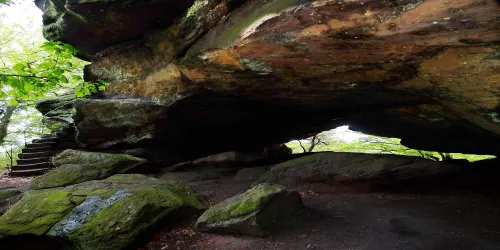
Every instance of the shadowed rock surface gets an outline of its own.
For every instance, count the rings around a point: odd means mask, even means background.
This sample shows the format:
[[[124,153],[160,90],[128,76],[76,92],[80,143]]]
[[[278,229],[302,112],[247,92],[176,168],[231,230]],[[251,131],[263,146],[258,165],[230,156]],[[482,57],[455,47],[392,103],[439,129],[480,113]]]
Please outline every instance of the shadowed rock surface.
[[[21,197],[22,192],[16,188],[2,187],[0,190],[0,216],[6,212],[12,205],[18,201]]]
[[[205,232],[226,233],[261,236],[267,235],[274,229],[290,226],[294,220],[294,216],[298,216],[303,207],[301,198],[297,192],[288,191],[283,186],[265,183],[256,186],[244,193],[235,196],[221,202],[209,208],[206,212],[201,215],[196,224],[197,229]]]
[[[277,1],[252,0],[164,1],[74,1],[38,0],[38,5],[44,11],[45,35],[50,39],[62,40],[75,46],[93,63],[85,69],[85,80],[105,80],[112,83],[102,95],[76,103],[76,123],[80,142],[93,149],[128,150],[140,147],[160,149],[174,163],[232,150],[249,151],[346,124],[357,130],[376,135],[402,138],[403,145],[425,150],[499,155],[500,133],[499,87],[500,79],[500,4],[494,0],[473,0],[459,1],[433,0]]]
[[[377,248],[440,248],[495,249],[498,245],[497,237],[498,205],[483,205],[486,198],[473,195],[456,198],[444,195],[408,201],[406,196],[379,198],[375,195],[350,197],[332,196],[346,183],[364,181],[382,185],[403,182],[422,187],[428,176],[452,177],[455,172],[469,173],[459,166],[408,157],[335,153],[313,154],[275,165],[246,193],[253,179],[236,178],[224,172],[188,171],[184,168],[218,164],[221,152],[244,152],[266,156],[266,148],[346,124],[355,130],[375,135],[401,138],[404,145],[421,150],[500,155],[500,3],[496,0],[352,0],[186,0],[180,1],[36,0],[44,15],[44,34],[50,40],[59,40],[74,45],[80,52],[79,56],[92,62],[85,69],[84,79],[88,81],[104,80],[111,83],[104,92],[75,102],[74,120],[78,141],[86,150],[130,154],[173,168],[173,173],[163,173],[165,179],[180,179],[193,187],[214,206],[198,222],[198,229],[228,233],[267,234],[269,228],[259,216],[265,210],[267,198],[245,201],[245,196],[260,187],[276,186],[264,182],[276,182],[301,188],[300,197],[313,209],[310,223],[291,235],[295,241],[322,228],[327,231],[318,237],[318,248],[364,248],[372,244]],[[49,234],[85,249],[120,249],[134,244],[134,239],[166,215],[166,211],[187,204],[202,209],[195,195],[166,195],[187,191],[187,187],[165,186],[161,180],[125,175],[119,181],[107,180],[85,182],[70,187],[28,191],[0,220],[0,235],[41,234]],[[210,237],[215,244],[194,249],[250,249],[255,240],[233,239]],[[447,203],[456,211],[478,201],[488,212],[435,220],[449,214]],[[276,243],[285,242],[286,249],[315,247],[316,242],[299,245],[280,234]],[[281,193],[292,196],[294,205],[302,203],[298,193],[281,189],[260,193],[266,197]],[[287,216],[286,209],[270,209],[272,216]],[[277,247],[262,241],[256,242],[259,249]],[[247,157],[223,158],[233,164]],[[463,218],[469,220],[466,226],[456,226]],[[480,170],[477,179],[490,172]],[[138,215],[136,219],[127,220],[130,213]],[[473,223],[478,218],[485,227]],[[77,229],[72,226],[75,221],[81,223]],[[325,192],[319,195],[310,187]]]
[[[353,153],[323,152],[297,158],[292,160],[277,164],[273,167],[253,184],[255,185],[266,182],[277,183],[284,185],[294,185],[318,182],[327,182],[332,184],[346,182],[361,182],[366,181],[373,185],[387,185],[399,183],[416,179],[422,180],[426,177],[447,176],[452,176],[461,170],[459,166],[423,159],[418,157],[414,157],[390,155],[376,155]]]

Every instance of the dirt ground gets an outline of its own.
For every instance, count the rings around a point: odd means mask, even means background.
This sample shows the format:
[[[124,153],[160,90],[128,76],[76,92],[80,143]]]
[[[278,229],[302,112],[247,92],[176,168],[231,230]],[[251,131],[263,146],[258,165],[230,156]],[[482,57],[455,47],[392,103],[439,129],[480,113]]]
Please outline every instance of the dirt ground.
[[[322,184],[311,184],[296,188],[302,196],[306,209],[295,227],[277,232],[266,238],[199,233],[194,230],[196,216],[172,228],[166,228],[152,235],[151,240],[140,250],[195,249],[246,250],[265,249],[287,250],[292,249],[420,249],[500,249],[500,194],[494,190],[487,192],[468,192],[461,189],[455,192],[452,186],[428,188],[424,191],[405,188],[404,193],[393,189],[371,192],[361,185],[337,186]],[[232,174],[216,179],[194,182],[190,184],[203,198],[208,205],[217,203],[236,194],[243,192],[249,188],[251,181],[236,182]],[[0,187],[16,187],[22,190],[26,189],[32,178],[10,178],[0,174]]]
[[[392,190],[388,192],[379,191],[374,193],[364,191],[360,192],[358,187],[335,187],[319,184],[296,188],[300,193],[307,208],[300,223],[293,228],[278,232],[266,238],[198,233],[193,230],[196,218],[174,228],[167,228],[153,235],[152,239],[142,250],[173,249],[229,249],[233,250],[258,249],[412,249],[500,249],[500,197],[495,194],[485,194],[459,191],[455,193],[451,192],[440,193],[427,191],[422,193],[414,192],[397,193]],[[250,183],[236,183],[230,176],[220,179],[191,183],[194,189],[205,196],[210,204],[218,202],[235,194],[245,191]]]
[[[0,189],[5,188],[16,188],[22,191],[26,191],[28,188],[33,178],[33,177],[9,177],[6,171],[4,172],[0,172]]]

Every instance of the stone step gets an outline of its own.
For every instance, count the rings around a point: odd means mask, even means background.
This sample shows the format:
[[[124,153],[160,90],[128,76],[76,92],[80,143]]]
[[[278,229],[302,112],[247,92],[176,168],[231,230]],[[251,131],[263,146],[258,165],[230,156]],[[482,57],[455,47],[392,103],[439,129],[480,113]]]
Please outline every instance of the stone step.
[[[54,137],[58,138],[67,136],[69,133],[67,132],[55,132],[50,135],[53,137]]]
[[[18,155],[19,159],[29,159],[45,157],[50,157],[58,152],[56,151],[48,151],[46,152],[27,153],[22,153]]]
[[[50,151],[54,149],[54,147],[50,146],[45,146],[41,147],[33,147],[31,148],[27,147],[22,149],[22,153],[32,153],[45,152]]]
[[[51,160],[51,158],[49,157],[40,157],[40,158],[22,159],[18,159],[17,162],[18,165],[34,164],[39,163],[50,162]]]
[[[36,143],[31,143],[26,146],[26,148],[30,148],[47,147],[55,147],[57,143],[55,142],[42,142],[38,143],[34,142]]]
[[[62,127],[58,128],[52,132],[62,132],[66,129],[68,128],[66,127]]]
[[[23,176],[32,176],[41,175],[48,171],[50,169],[48,168],[41,168],[39,169],[20,170],[14,170],[9,172],[9,175],[12,176],[20,177]]]
[[[33,140],[32,143],[45,143],[47,142],[52,143],[56,143],[58,139],[57,137],[51,137],[53,138],[37,139]]]
[[[52,163],[48,162],[44,162],[42,163],[26,164],[14,166],[13,165],[12,170],[25,170],[34,169],[49,168],[53,166]]]
[[[40,136],[42,139],[57,139],[57,136],[56,136],[52,134],[44,134]]]

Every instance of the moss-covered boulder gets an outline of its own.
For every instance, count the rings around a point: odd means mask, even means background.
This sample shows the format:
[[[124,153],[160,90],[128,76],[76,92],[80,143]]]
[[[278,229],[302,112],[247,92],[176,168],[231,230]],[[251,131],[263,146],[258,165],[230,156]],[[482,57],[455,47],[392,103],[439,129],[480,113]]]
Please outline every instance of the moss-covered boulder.
[[[323,152],[309,155],[298,158],[281,163],[275,165],[261,177],[252,184],[255,185],[266,182],[275,183],[287,186],[294,186],[309,183],[321,182],[344,183],[361,181],[366,182],[372,185],[387,185],[396,184],[406,180],[431,177],[442,175],[449,175],[457,173],[461,167],[441,162],[438,162],[417,157],[392,155],[374,154],[330,152]]]
[[[9,188],[7,189],[0,189],[0,201],[12,198],[12,197],[22,193],[21,192],[21,191],[17,189],[13,188]]]
[[[139,240],[150,229],[159,223],[174,216],[178,216],[181,211],[186,215],[204,210],[205,206],[198,200],[195,193],[187,186],[173,182],[167,182],[137,174],[115,175],[104,180],[86,182],[61,188],[28,191],[19,202],[10,209],[4,216],[0,217],[0,235],[11,236],[28,234],[47,235],[75,246],[78,249],[90,249],[94,250],[109,249],[123,249],[129,247]]]
[[[127,165],[132,164],[142,163],[146,162],[146,160],[134,157],[129,155],[123,154],[115,154],[95,152],[91,152],[74,150],[68,149],[57,155],[53,158],[52,163],[57,167],[64,165],[71,164],[99,164],[103,166],[115,167],[115,165]]]
[[[197,221],[196,226],[198,230],[208,232],[221,233],[242,234],[260,236],[264,236],[276,229],[287,226],[296,221],[294,218],[303,207],[302,201],[299,194],[295,191],[287,191],[283,186],[272,184],[263,183],[252,188],[244,193],[237,195],[217,204],[206,211]]]
[[[49,189],[47,190],[41,190],[29,191],[24,194],[20,201],[15,204],[4,214],[0,218],[0,235],[22,235],[27,234],[42,235],[48,231],[52,226],[60,220],[73,209],[74,205],[70,198],[71,192],[70,190],[57,189]]]
[[[0,189],[0,215],[4,214],[12,205],[20,199],[22,193],[20,190],[13,188],[3,188],[5,189]]]
[[[57,187],[80,183],[91,180],[97,180],[105,178],[115,174],[123,173],[139,165],[147,162],[147,160],[124,154],[113,154],[89,152],[70,150],[66,150],[55,156],[53,162],[56,168],[45,174],[34,179],[30,185],[30,189],[39,189]]]
[[[154,225],[166,218],[174,212],[179,211],[201,211],[206,207],[198,201],[194,192],[188,187],[181,184],[170,182],[162,182],[153,178],[144,177],[140,175],[117,175],[105,180],[111,185],[107,188],[94,190],[87,195],[86,199],[52,228],[47,235],[69,241],[79,249],[90,249],[94,250],[107,249],[122,249],[132,244]],[[127,188],[120,187],[125,185],[134,185]]]

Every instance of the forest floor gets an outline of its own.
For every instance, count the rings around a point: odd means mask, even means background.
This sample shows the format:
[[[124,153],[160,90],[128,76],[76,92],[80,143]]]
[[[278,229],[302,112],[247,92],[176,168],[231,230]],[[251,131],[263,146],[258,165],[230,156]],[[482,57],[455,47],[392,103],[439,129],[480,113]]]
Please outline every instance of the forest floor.
[[[31,182],[34,177],[11,177],[9,176],[7,171],[2,171],[4,172],[0,172],[0,188],[16,188],[22,191],[26,191],[28,188]]]
[[[307,209],[296,226],[273,234],[267,238],[199,233],[194,230],[195,218],[173,228],[167,228],[153,235],[152,240],[141,250],[178,249],[236,249],[240,250],[271,249],[445,249],[500,249],[500,195],[469,192],[433,192],[432,190],[418,191],[405,190],[401,192],[393,190],[371,192],[355,186],[336,186],[316,184],[297,188]],[[191,184],[194,189],[205,196],[210,205],[247,190],[250,183],[235,182],[231,175],[220,179],[196,182]]]

